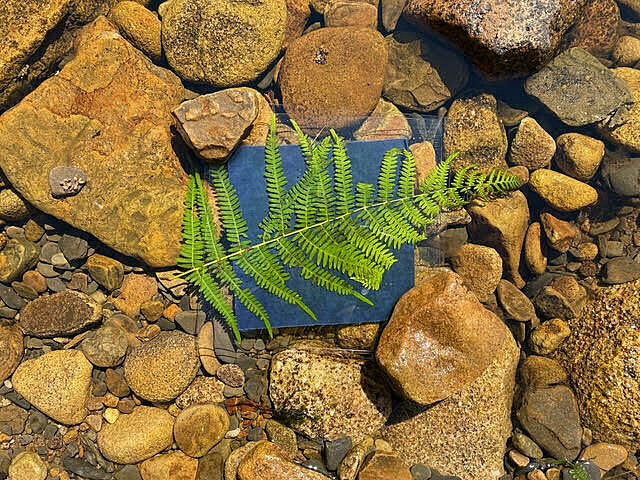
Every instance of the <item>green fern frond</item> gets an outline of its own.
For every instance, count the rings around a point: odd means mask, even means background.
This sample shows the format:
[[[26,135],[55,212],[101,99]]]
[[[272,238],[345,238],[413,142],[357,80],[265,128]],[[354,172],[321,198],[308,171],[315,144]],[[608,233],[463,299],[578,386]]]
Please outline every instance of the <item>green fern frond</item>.
[[[298,307],[315,321],[316,317],[300,295],[288,286],[290,268],[299,269],[301,277],[331,292],[352,296],[368,304],[373,305],[344,275],[367,290],[379,289],[384,274],[397,261],[392,251],[406,244],[414,244],[424,238],[422,228],[428,225],[443,211],[461,207],[476,198],[486,198],[507,193],[520,185],[519,179],[510,173],[497,170],[484,174],[473,166],[463,168],[450,178],[451,163],[455,155],[439,163],[415,191],[416,162],[411,152],[405,149],[390,149],[383,157],[376,185],[364,183],[353,185],[352,168],[344,140],[334,131],[317,143],[305,134],[293,121],[306,167],[300,178],[290,188],[284,174],[274,118],[271,123],[265,147],[265,175],[268,211],[259,225],[261,231],[258,242],[251,242],[248,237],[249,228],[242,214],[239,199],[224,166],[211,168],[210,175],[220,221],[226,244],[222,243],[205,187],[197,171],[189,176],[183,219],[183,241],[177,262],[185,271],[182,275],[199,290],[229,325],[238,341],[240,337],[234,314],[226,301],[221,288],[228,288],[248,310],[262,320],[271,336],[268,313],[249,288],[244,288],[235,268],[239,268],[261,289]]]

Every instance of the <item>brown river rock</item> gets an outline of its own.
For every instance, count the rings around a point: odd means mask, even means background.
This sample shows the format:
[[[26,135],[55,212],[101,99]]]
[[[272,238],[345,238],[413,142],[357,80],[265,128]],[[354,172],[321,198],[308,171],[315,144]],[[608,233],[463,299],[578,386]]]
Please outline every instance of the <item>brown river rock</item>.
[[[120,36],[112,25],[102,16],[84,28],[76,40],[74,56],[57,75],[49,78],[15,107],[0,117],[0,166],[13,186],[33,206],[95,236],[109,246],[122,253],[136,257],[155,267],[174,265],[179,249],[183,199],[186,182],[186,176],[172,147],[171,120],[170,111],[182,101],[183,88],[178,78],[170,72],[154,65]],[[49,183],[49,170],[59,166],[80,167],[87,175],[87,184],[77,195],[63,199],[53,199]]]
[[[23,342],[23,335],[21,330],[16,326],[0,326],[0,384],[2,384],[13,372],[18,365],[22,357],[24,349]]]
[[[441,273],[406,293],[397,303],[390,320],[382,333],[376,352],[377,361],[390,378],[394,388],[406,398],[420,404],[427,405],[446,398],[452,394],[461,390],[477,379],[493,360],[495,352],[509,334],[502,321],[494,314],[482,306],[474,294],[470,292],[459,275],[452,273]]]

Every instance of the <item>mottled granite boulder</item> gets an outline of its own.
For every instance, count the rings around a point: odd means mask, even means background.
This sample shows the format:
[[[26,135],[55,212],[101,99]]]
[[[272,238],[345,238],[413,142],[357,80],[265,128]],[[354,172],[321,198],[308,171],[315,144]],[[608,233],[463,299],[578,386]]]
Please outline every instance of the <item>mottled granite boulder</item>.
[[[512,434],[511,415],[516,369],[519,358],[519,350],[506,327],[501,324],[497,335],[503,339],[492,354],[493,359],[488,367],[473,382],[456,393],[429,407],[422,407],[410,402],[401,403],[394,411],[383,433],[383,438],[389,442],[397,454],[408,464],[423,463],[435,468],[444,474],[457,476],[464,480],[490,479],[497,480],[504,474],[503,462],[507,440]]]
[[[95,236],[101,241],[122,253],[136,257],[155,267],[175,265],[181,238],[182,204],[187,178],[172,147],[170,111],[182,101],[183,88],[178,78],[169,71],[153,65],[146,57],[124,40],[103,16],[82,30],[77,39],[73,57],[57,75],[48,79],[18,105],[0,117],[0,167],[16,190],[33,206]],[[87,184],[77,195],[63,199],[52,198],[48,172],[57,165],[81,168],[87,175]]]
[[[551,58],[568,28],[575,22],[589,0],[542,0],[535,2],[528,0],[408,0],[404,10],[404,16],[413,23],[423,28],[436,30],[452,41],[471,57],[479,70],[493,77],[504,77],[524,75],[537,69]]]
[[[274,356],[271,366],[270,389],[270,397],[276,411],[282,411],[287,418],[288,424],[297,431],[314,438],[334,439],[343,436],[350,436],[356,442],[380,430],[391,412],[391,396],[386,386],[380,382],[381,373],[374,363],[358,357],[350,358],[348,354],[322,342],[303,342],[294,345]]]

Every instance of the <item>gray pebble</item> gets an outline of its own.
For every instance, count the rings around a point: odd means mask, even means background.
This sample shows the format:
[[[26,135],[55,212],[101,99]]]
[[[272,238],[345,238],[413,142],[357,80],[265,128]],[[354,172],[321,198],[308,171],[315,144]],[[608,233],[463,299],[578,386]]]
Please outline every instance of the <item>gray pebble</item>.
[[[528,436],[520,432],[514,432],[512,436],[512,442],[515,448],[521,453],[531,458],[543,458],[543,453],[539,446]]]
[[[53,292],[57,293],[66,290],[66,286],[64,282],[58,277],[55,277],[51,278],[46,278],[46,283],[48,288]]]
[[[17,310],[9,308],[10,307],[2,306],[4,307],[0,307],[0,318],[13,319],[17,314]]]
[[[174,322],[180,326],[182,330],[189,334],[194,335],[198,332],[202,326],[206,321],[206,314],[202,311],[197,311],[191,310],[180,312],[174,316]]]
[[[344,436],[332,441],[325,441],[324,448],[324,457],[327,468],[332,471],[336,471],[343,460],[352,447],[352,438]]]
[[[59,247],[62,252],[68,261],[72,262],[85,259],[87,255],[88,245],[87,241],[82,238],[67,234],[64,234],[59,242]]]
[[[81,168],[66,166],[58,166],[53,168],[49,172],[49,183],[51,194],[54,198],[60,198],[77,195],[82,189],[86,185],[87,179],[86,173]]]
[[[113,480],[142,480],[142,479],[137,466],[133,465],[127,465],[113,475]]]
[[[43,262],[39,262],[37,265],[37,271],[42,275],[47,278],[57,277],[60,274],[53,269],[52,265]]]
[[[239,397],[243,396],[244,392],[244,391],[243,387],[231,387],[227,385],[225,385],[223,392],[223,394],[226,398]]]
[[[263,439],[264,437],[264,432],[263,428],[259,427],[254,427],[249,430],[247,434],[247,440],[250,441],[258,441]]]
[[[52,257],[57,254],[61,253],[59,249],[57,244],[52,242],[46,242],[42,247],[39,258],[42,262],[51,263]]]
[[[7,307],[18,310],[22,309],[26,304],[25,300],[21,297],[11,288],[0,284],[0,297]]]
[[[5,230],[5,232],[9,238],[17,239],[18,238],[24,238],[25,234],[24,228],[15,226],[8,226]]]
[[[266,393],[267,389],[267,383],[263,377],[252,377],[246,381],[244,386],[244,390],[247,396],[251,401],[258,402],[260,401],[262,395]]]
[[[594,463],[587,461],[583,462],[579,462],[578,465],[582,466],[589,476],[590,480],[600,480],[601,477],[599,469]],[[572,475],[569,468],[565,467],[562,471],[562,480],[577,480],[577,478]]]
[[[428,466],[421,464],[414,464],[410,469],[410,471],[414,480],[428,480],[432,478],[432,474],[431,470]]]
[[[30,429],[32,433],[39,434],[43,432],[48,423],[48,420],[46,416],[40,412],[35,409],[29,416],[27,421],[27,425]]]

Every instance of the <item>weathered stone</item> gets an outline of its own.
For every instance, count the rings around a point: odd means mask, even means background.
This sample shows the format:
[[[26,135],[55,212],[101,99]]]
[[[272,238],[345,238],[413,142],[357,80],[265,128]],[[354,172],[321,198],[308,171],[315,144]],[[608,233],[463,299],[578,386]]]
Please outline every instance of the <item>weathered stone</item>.
[[[525,284],[518,271],[522,248],[529,220],[529,209],[526,197],[519,190],[505,197],[499,198],[489,202],[475,201],[468,209],[472,219],[468,229],[474,242],[494,248],[502,257],[505,277],[520,288]]]
[[[161,333],[151,340],[143,343],[128,354],[124,366],[125,377],[130,388],[141,398],[154,402],[164,402],[172,400],[185,390],[194,379],[199,367],[199,363],[195,341],[193,337],[178,331],[169,331]]]
[[[548,355],[554,352],[571,333],[570,329],[563,320],[556,318],[544,322],[532,331],[529,338],[530,347],[533,353],[541,355]]]
[[[621,67],[612,70],[617,80],[623,82],[631,92],[634,103],[629,113],[627,122],[621,125],[608,125],[604,122],[598,125],[601,133],[615,143],[635,152],[640,152],[640,71],[633,68]]]
[[[527,296],[522,293],[517,287],[507,280],[503,279],[499,281],[496,291],[498,299],[508,319],[525,322],[535,319],[536,315],[535,309],[532,303]]]
[[[122,38],[103,17],[83,29],[77,40],[74,55],[58,74],[48,79],[18,105],[0,117],[0,166],[13,186],[33,206],[95,236],[114,249],[158,267],[174,265],[180,248],[183,198],[186,182],[186,176],[171,145],[170,112],[182,99],[183,88],[178,78],[166,70],[151,65],[149,60]],[[50,169],[63,165],[79,167],[88,174],[88,185],[77,195],[60,200],[52,198],[48,178]]]
[[[452,266],[455,272],[461,276],[466,286],[475,294],[479,301],[486,302],[494,292],[502,275],[502,260],[499,254],[492,248],[480,245],[472,244],[465,244],[457,250],[455,254],[451,257]]]
[[[559,136],[557,140],[558,151],[555,160],[558,166],[565,174],[582,181],[586,181],[593,177],[597,171],[604,156],[604,142],[578,133],[568,133]]]
[[[237,471],[237,480],[262,480],[266,479],[279,480],[325,480],[325,476],[310,469],[305,468],[290,461],[287,456],[279,447],[272,443],[267,441],[262,441],[249,451],[239,464]]]
[[[131,464],[140,462],[160,452],[170,446],[173,440],[173,431],[174,419],[167,411],[159,408],[144,406],[136,406],[131,414],[121,414],[113,424],[105,423],[97,436],[97,444],[100,451],[107,459],[120,464]]]
[[[524,245],[524,255],[525,263],[530,272],[536,275],[540,275],[545,272],[547,264],[547,258],[542,250],[541,234],[542,230],[539,222],[533,222],[527,230]]]
[[[252,89],[244,87],[223,90],[215,93],[200,96],[184,102],[172,112],[177,121],[178,130],[185,141],[194,151],[198,157],[208,162],[218,162],[225,161],[240,142],[247,134],[258,114],[259,93]]]
[[[9,188],[0,190],[0,219],[9,222],[19,222],[27,219],[31,213],[31,208],[13,189]]]
[[[343,326],[338,329],[337,334],[337,343],[343,348],[369,350],[374,346],[380,330],[380,323],[366,323],[364,324]]]
[[[523,360],[518,371],[524,388],[530,390],[535,390],[536,388],[545,387],[562,383],[566,383],[568,379],[567,372],[561,364],[557,361],[547,357],[541,357],[537,355],[530,355]]]
[[[381,16],[382,24],[387,31],[394,31],[401,15],[407,0],[381,0],[380,3]]]
[[[588,446],[584,449],[579,458],[582,460],[587,460],[595,464],[599,468],[602,475],[603,475],[613,468],[623,463],[628,458],[628,452],[623,446],[609,443],[600,442]]]
[[[221,440],[229,429],[229,417],[224,409],[214,404],[192,405],[182,411],[177,417],[174,426],[174,434],[175,440],[179,448],[186,454],[192,457],[202,457]]]
[[[569,222],[559,219],[548,213],[544,212],[539,217],[549,244],[555,250],[563,253],[568,251],[572,245],[579,232],[575,226]]]
[[[21,313],[20,326],[24,332],[30,335],[40,337],[69,336],[79,332],[100,321],[102,314],[102,307],[89,296],[80,292],[67,290],[62,292],[40,297],[28,303]]]
[[[507,165],[505,160],[508,144],[505,130],[497,115],[497,105],[494,97],[486,94],[468,99],[455,99],[448,111],[443,136],[444,156],[447,157],[458,151],[459,155],[453,162],[453,168],[457,170],[473,163],[485,172],[495,168],[501,168],[506,169]]]
[[[81,423],[88,413],[86,403],[90,394],[92,366],[81,352],[74,350],[59,350],[52,351],[32,360],[28,360],[19,365],[12,377],[12,381],[15,391],[41,411],[56,421],[68,425],[72,425]]]
[[[288,455],[289,459],[295,458],[298,453],[297,440],[295,432],[291,429],[280,423],[274,420],[267,420],[265,427],[266,432],[270,441],[277,445],[279,447]],[[334,471],[337,467],[337,465],[333,469]],[[326,447],[325,449],[325,456],[326,454]]]
[[[427,177],[436,166],[436,154],[433,146],[431,142],[425,141],[426,142],[414,143],[409,146],[410,151],[413,153],[416,164],[416,185],[419,186]]]
[[[450,475],[455,475],[464,480],[497,479],[504,473],[503,464],[507,439],[512,434],[511,419],[511,409],[516,368],[519,357],[519,350],[509,332],[502,336],[502,342],[492,353],[493,358],[490,364],[476,380],[458,392],[427,408],[421,407],[409,402],[404,402],[397,407],[382,435],[407,464],[423,463]]]
[[[532,3],[525,0],[512,0],[497,2],[493,0],[481,0],[477,3],[466,0],[409,0],[404,11],[404,16],[413,23],[426,29],[433,28],[457,44],[474,62],[477,68],[492,77],[519,76],[536,70],[550,60],[559,44],[563,35],[576,20],[587,3],[585,0],[544,0],[540,2]]]
[[[584,50],[576,47],[562,53],[540,71],[527,79],[525,86],[526,91],[544,104],[565,123],[571,126],[580,126],[601,122],[610,127],[616,127],[624,123],[627,118],[633,116],[629,111],[634,101],[630,88],[624,81],[615,75],[594,57]]]
[[[85,172],[80,168],[64,166],[58,166],[51,169],[49,173],[49,183],[51,191],[51,195],[55,198],[61,198],[76,195],[83,189],[87,182],[87,177]]]
[[[304,342],[295,345],[275,355],[271,361],[270,396],[276,410],[293,412],[287,420],[288,424],[297,431],[314,438],[334,439],[345,435],[353,438],[357,442],[366,436],[374,433],[382,427],[391,411],[391,397],[386,387],[378,382],[380,372],[373,363],[359,358],[350,358],[338,353],[332,355],[329,346],[321,342]]]
[[[574,25],[564,37],[562,43],[561,50],[565,50],[572,47],[581,47],[593,55],[602,57],[606,57],[610,54],[616,43],[618,36],[618,25],[620,21],[620,12],[615,0],[593,0],[588,2],[582,14]]]
[[[625,197],[633,197],[640,196],[640,161],[636,158],[631,158],[627,155],[623,154],[608,154],[605,157],[600,172],[602,177],[607,187],[618,195]]]
[[[9,378],[19,364],[24,351],[22,331],[16,326],[0,326],[0,385],[8,378]]]
[[[374,109],[378,102],[383,88],[385,69],[388,58],[388,49],[381,34],[372,29],[357,27],[336,27],[318,29],[297,39],[288,46],[278,76],[278,81],[282,95],[282,104],[287,113],[306,131],[316,132],[330,124],[333,128],[340,129],[354,124],[360,121]]]
[[[472,384],[491,363],[496,350],[509,334],[508,329],[496,315],[484,308],[464,285],[461,277],[453,273],[441,273],[406,293],[397,303],[391,317],[380,338],[376,352],[376,359],[391,381],[394,388],[407,399],[423,405],[427,405],[446,398]]]
[[[580,181],[562,174],[548,169],[539,169],[531,174],[529,185],[549,206],[563,212],[571,212],[576,211],[596,203],[598,196],[597,191],[589,185]]]
[[[393,104],[382,99],[380,99],[376,107],[358,130],[353,135],[354,139],[362,141],[367,140],[381,140],[395,138],[410,138],[412,134],[411,129],[403,113]]]
[[[359,26],[371,28],[375,29],[377,25],[378,15],[378,11],[377,6],[364,2],[335,1],[328,5],[323,12],[326,27]]]
[[[257,446],[258,446],[260,442],[250,442],[235,450],[233,450],[225,462],[224,471],[224,480],[237,480],[237,473],[238,467],[240,463],[248,454],[252,450]]]
[[[302,0],[286,0],[287,17],[286,20],[285,37],[283,43],[283,48],[285,48],[294,40],[302,35],[311,13],[309,2]]]
[[[220,363],[215,355],[214,346],[214,333],[213,322],[206,322],[201,328],[198,334],[197,340],[198,352],[201,364],[206,371],[211,375],[215,375],[220,367]]]
[[[44,480],[47,476],[47,466],[37,453],[28,451],[24,451],[16,455],[13,459],[8,469],[9,478],[12,480]]]
[[[358,480],[413,480],[412,474],[403,460],[395,454],[388,452],[382,452],[376,451],[369,461],[366,463],[358,475]]]
[[[469,76],[468,68],[466,62],[457,54],[438,43],[412,31],[397,31],[385,38],[389,49],[389,61],[387,65],[383,93],[385,97],[397,105],[414,110],[425,112],[433,111],[442,105],[461,90],[467,83]]]
[[[628,282],[632,282],[640,278],[640,264],[628,256],[623,256],[621,257],[613,258],[606,263],[604,271],[603,282],[607,284],[619,284]]]
[[[573,460],[577,457],[580,451],[582,431],[577,403],[573,393],[568,387],[562,385],[526,390],[521,405],[516,416],[535,442],[555,458]]]
[[[124,277],[124,266],[119,261],[99,254],[95,254],[90,256],[87,262],[87,268],[92,278],[99,284],[109,291],[119,288],[123,281]]]
[[[640,39],[628,35],[626,35],[619,38],[611,56],[617,66],[624,67],[633,67],[640,59]]]
[[[531,117],[526,117],[520,123],[511,144],[509,153],[511,163],[518,165],[524,166],[531,170],[548,167],[556,151],[556,144],[553,138]]]
[[[126,276],[119,289],[119,295],[111,300],[116,307],[126,315],[134,319],[138,317],[140,313],[140,307],[146,301],[152,299],[158,292],[157,282],[152,277],[142,274],[131,273]]]
[[[113,367],[118,365],[124,360],[128,346],[128,341],[126,332],[122,329],[114,325],[106,325],[91,333],[81,342],[80,347],[87,358],[91,363],[99,367]]]
[[[195,480],[198,467],[198,460],[190,457],[178,451],[162,454],[146,460],[139,467],[141,476],[143,480]]]
[[[160,62],[162,58],[161,31],[161,24],[157,17],[150,11],[138,2],[134,1],[119,1],[109,12],[108,19],[116,25],[123,36],[152,60],[156,63]]]
[[[0,282],[9,283],[18,278],[27,270],[36,264],[40,250],[37,245],[30,241],[20,238],[12,238],[7,241],[5,246],[0,252]]]
[[[254,81],[275,60],[281,49],[284,38],[287,12],[285,0],[267,0],[235,2],[230,3],[225,0],[171,0],[163,11],[162,20],[162,43],[167,60],[172,69],[186,81],[219,87],[233,87]]]

